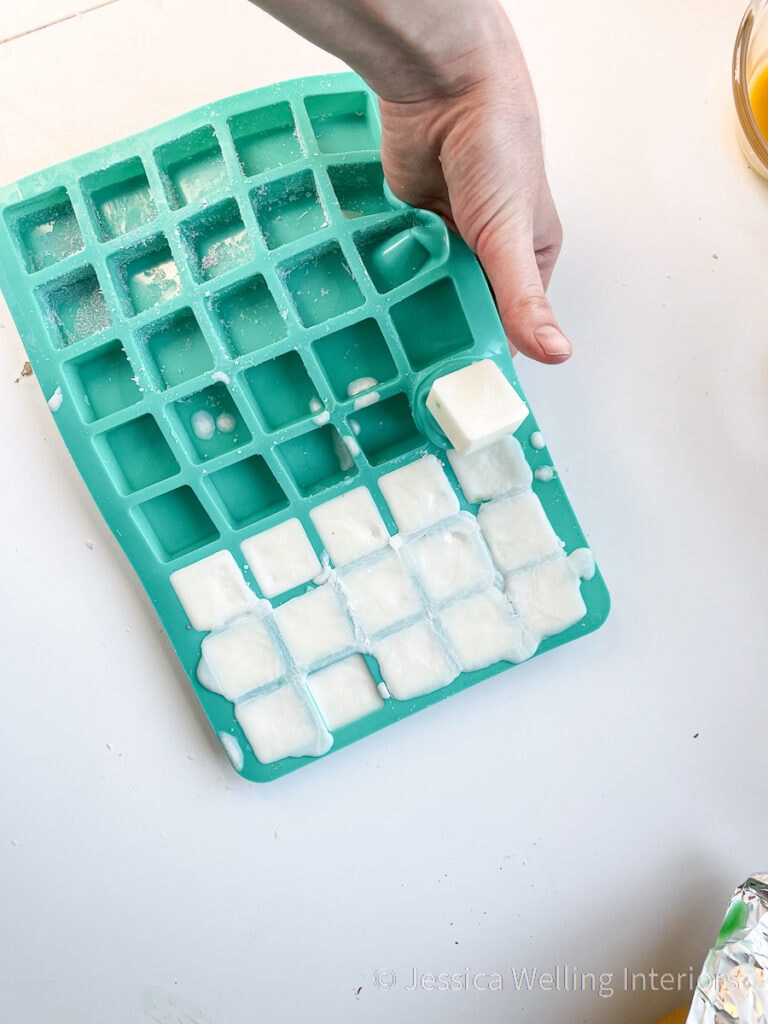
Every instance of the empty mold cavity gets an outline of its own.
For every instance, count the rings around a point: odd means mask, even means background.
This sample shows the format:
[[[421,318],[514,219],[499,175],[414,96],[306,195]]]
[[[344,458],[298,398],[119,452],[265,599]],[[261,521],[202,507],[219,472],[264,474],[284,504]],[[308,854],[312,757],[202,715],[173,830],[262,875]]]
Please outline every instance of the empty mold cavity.
[[[245,282],[220,292],[211,299],[211,309],[232,354],[236,357],[258,350],[284,338],[287,333],[286,323],[263,277],[257,275]]]
[[[260,415],[267,429],[272,431],[310,417],[318,405],[317,392],[298,353],[292,350],[267,362],[262,363],[245,372],[245,379],[256,401]]]
[[[437,220],[420,223],[411,217],[394,225],[390,224],[383,229],[379,228],[357,235],[355,240],[364,263],[373,283],[379,292],[385,293],[409,281],[417,274],[444,258],[448,251],[447,230],[444,224]]]
[[[117,285],[129,316],[136,315],[176,296],[182,291],[179,273],[167,240],[164,235],[158,235],[116,255],[111,261],[116,273]]]
[[[359,429],[356,439],[369,462],[376,465],[421,445],[424,441],[414,422],[407,396],[401,393],[375,403],[355,412],[354,418]]]
[[[81,415],[86,422],[96,421],[140,402],[141,396],[136,376],[120,341],[114,341],[65,364],[65,371],[69,376],[73,389],[80,399],[79,408]]]
[[[243,446],[251,440],[251,434],[227,388],[223,383],[217,383],[201,391],[175,402],[172,408],[184,430],[194,458],[198,461],[204,461]]]
[[[171,561],[209,544],[218,539],[219,533],[191,487],[185,486],[142,503],[134,513],[147,524],[151,532],[151,538],[158,553],[164,561]]]
[[[316,493],[350,476],[356,469],[337,431],[330,424],[277,445],[277,449],[284,461],[299,491],[305,496]]]
[[[155,151],[155,157],[160,169],[170,206],[177,209],[221,188],[228,180],[227,170],[214,129],[210,126],[204,126],[196,131],[166,144]]]
[[[347,219],[386,212],[392,208],[384,193],[384,177],[381,165],[378,161],[369,163],[343,164],[328,167],[328,174],[342,212]]]
[[[372,379],[378,384],[392,380],[396,375],[396,366],[378,323],[370,318],[313,342],[314,351],[337,398],[343,401],[350,397],[350,384],[365,379]]]
[[[183,309],[159,322],[155,322],[140,335],[139,340],[144,346],[163,384],[168,388],[198,376],[212,369],[213,357],[195,316],[190,309]]]
[[[367,95],[363,92],[350,92],[337,94],[310,96],[305,99],[305,105],[320,152],[339,153],[350,151],[375,150],[377,146],[373,132],[371,111]]]
[[[253,256],[251,243],[242,220],[237,202],[233,199],[228,199],[195,218],[180,225],[180,231],[190,255],[190,264],[197,281],[206,281],[234,269]]]
[[[98,235],[104,241],[112,240],[155,219],[157,211],[141,158],[135,157],[85,178],[82,183],[91,206]]]
[[[362,305],[364,299],[350,268],[339,246],[332,244],[309,254],[295,263],[281,267],[280,272],[292,297],[302,323],[306,326],[314,326]]]
[[[241,166],[245,175],[250,176],[287,164],[299,158],[302,152],[289,102],[282,102],[270,106],[251,111],[232,117],[228,123]]]
[[[34,273],[84,249],[84,243],[72,204],[65,188],[61,187],[10,209],[5,214],[8,225],[15,237],[27,270]]]
[[[474,343],[472,334],[455,287],[449,279],[445,278],[408,297],[391,308],[391,316],[411,366],[416,370],[420,370],[453,354],[471,349]]]
[[[311,170],[306,170],[294,175],[264,184],[253,190],[251,200],[267,246],[270,250],[297,240],[328,225],[328,218],[319,198],[316,183]]]
[[[110,313],[103,293],[95,272],[92,267],[87,267],[58,280],[38,293],[43,308],[58,337],[60,347],[64,347],[82,340],[108,328],[111,323]]]
[[[254,455],[212,474],[207,478],[225,509],[231,525],[236,529],[251,525],[287,507],[288,500],[263,457],[259,455]]]
[[[180,467],[158,425],[152,415],[144,415],[111,430],[97,438],[97,444],[104,452],[116,486],[123,493],[131,493],[153,485],[178,473]]]

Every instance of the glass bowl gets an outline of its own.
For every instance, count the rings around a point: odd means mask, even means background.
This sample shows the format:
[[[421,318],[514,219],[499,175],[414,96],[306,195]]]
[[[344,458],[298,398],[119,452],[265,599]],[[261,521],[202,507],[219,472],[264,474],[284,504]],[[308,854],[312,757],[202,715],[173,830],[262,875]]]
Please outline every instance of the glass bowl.
[[[732,66],[732,86],[737,115],[738,136],[741,147],[751,167],[768,180],[768,141],[759,132],[750,101],[750,86],[756,74],[768,60],[768,0],[751,0],[741,22],[734,46]]]

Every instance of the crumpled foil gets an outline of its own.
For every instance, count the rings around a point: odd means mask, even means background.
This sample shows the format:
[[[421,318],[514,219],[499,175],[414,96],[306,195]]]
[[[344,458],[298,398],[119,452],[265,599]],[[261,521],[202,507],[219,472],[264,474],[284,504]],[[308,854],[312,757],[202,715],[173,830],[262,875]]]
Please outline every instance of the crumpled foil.
[[[715,946],[707,956],[697,986],[686,1024],[768,1024],[768,874],[755,874],[735,891]]]

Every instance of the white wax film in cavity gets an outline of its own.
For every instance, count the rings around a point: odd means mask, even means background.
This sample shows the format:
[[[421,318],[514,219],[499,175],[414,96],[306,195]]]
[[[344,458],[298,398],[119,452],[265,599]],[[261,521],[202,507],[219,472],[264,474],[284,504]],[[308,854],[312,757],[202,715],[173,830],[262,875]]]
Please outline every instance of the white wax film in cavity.
[[[246,613],[256,605],[257,599],[246,583],[231,553],[225,550],[209,556],[171,574],[170,582],[180,601],[193,628],[200,631],[208,631],[218,628],[233,618]]]
[[[270,598],[286,592],[311,580],[321,572],[322,566],[299,520],[293,518],[259,533],[243,542],[240,547],[253,573],[257,584],[265,597]]]

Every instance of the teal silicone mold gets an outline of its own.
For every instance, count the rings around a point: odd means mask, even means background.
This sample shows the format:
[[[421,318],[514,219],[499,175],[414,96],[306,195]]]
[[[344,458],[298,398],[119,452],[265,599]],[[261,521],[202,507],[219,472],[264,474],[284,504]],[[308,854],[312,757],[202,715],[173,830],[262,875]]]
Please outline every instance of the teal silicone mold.
[[[465,500],[444,456],[445,441],[422,405],[427,382],[455,365],[481,358],[493,358],[522,396],[502,328],[482,271],[469,250],[436,217],[396,202],[385,187],[378,149],[380,133],[376,100],[354,74],[286,82],[221,101],[139,135],[33,175],[0,190],[0,283],[43,392],[53,403],[57,425],[91,492],[150,596],[216,734],[234,737],[244,753],[243,776],[266,782],[314,759],[297,757],[264,766],[255,758],[233,714],[233,705],[197,682],[202,636],[192,628],[168,580],[171,572],[224,548],[243,564],[239,544],[256,531],[297,516],[320,555],[323,548],[309,518],[309,509],[353,486],[366,485],[395,532],[376,483],[380,475],[429,452],[439,455],[464,510],[478,511]],[[504,662],[459,676],[452,685],[418,700],[387,700],[381,710],[335,732],[333,751],[511,666]],[[586,543],[558,478],[534,488],[567,552]],[[539,653],[588,633],[605,620],[610,600],[598,572],[581,586],[588,613],[577,625],[541,643]],[[365,376],[377,380],[378,404],[357,410],[347,386]],[[229,429],[207,437],[194,430],[193,417],[200,412],[227,417]],[[337,454],[353,414],[360,450],[344,468]],[[520,439],[531,467],[551,463],[547,450],[534,450],[526,439],[537,427],[532,414]],[[328,421],[318,425],[311,409],[327,409]],[[245,580],[259,594],[247,568]]]

